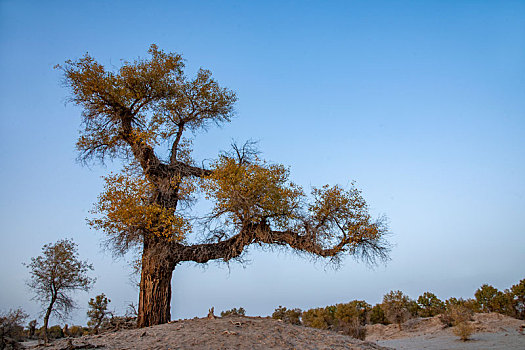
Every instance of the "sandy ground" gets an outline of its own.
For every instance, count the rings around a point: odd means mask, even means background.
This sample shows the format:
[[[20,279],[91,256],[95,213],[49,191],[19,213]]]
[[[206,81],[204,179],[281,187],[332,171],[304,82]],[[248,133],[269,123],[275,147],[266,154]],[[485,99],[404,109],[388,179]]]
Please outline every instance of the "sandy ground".
[[[353,349],[358,350],[389,349],[370,342],[365,342],[343,335],[334,332],[287,324],[269,318],[247,317],[227,317],[213,320],[203,319],[182,320],[167,324],[140,329],[125,330],[97,335],[71,339],[61,339],[54,342],[48,347],[39,346],[32,349],[64,350],[69,349],[135,349],[140,350],[161,349],[165,350],[186,349],[310,349]]]
[[[498,314],[476,314],[471,322],[475,332],[467,342],[460,341],[453,333],[451,328],[445,328],[438,317],[413,319],[406,322],[400,331],[396,325],[367,325],[367,341],[365,342],[334,332],[287,324],[270,318],[252,317],[229,317],[210,320],[205,318],[201,319],[181,320],[162,325],[140,329],[131,329],[105,333],[100,335],[58,340],[45,347],[26,342],[26,347],[34,349],[64,350],[83,349],[135,349],[139,350],[154,349],[172,350],[179,349],[352,349],[359,350],[388,349],[525,349],[525,335],[518,330],[525,322]]]
[[[472,322],[475,332],[467,342],[460,341],[453,333],[451,328],[444,328],[438,317],[417,319],[411,320],[404,324],[401,332],[396,325],[373,325],[367,326],[367,340],[373,341],[380,345],[397,349],[512,349],[525,349],[525,335],[521,334],[519,328],[525,322],[495,313],[489,314],[476,314]]]

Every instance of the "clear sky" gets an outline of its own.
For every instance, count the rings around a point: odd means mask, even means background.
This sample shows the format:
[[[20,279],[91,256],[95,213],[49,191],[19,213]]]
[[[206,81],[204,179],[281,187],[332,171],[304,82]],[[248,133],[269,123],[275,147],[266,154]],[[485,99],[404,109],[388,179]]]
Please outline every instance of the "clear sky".
[[[80,122],[80,109],[65,102],[69,92],[60,85],[61,74],[51,67],[89,52],[101,62],[118,68],[121,60],[145,56],[150,43],[185,56],[189,76],[200,67],[209,68],[219,82],[238,93],[237,116],[230,124],[198,136],[195,141],[195,158],[209,160],[228,147],[230,140],[258,139],[264,158],[290,166],[292,179],[305,187],[332,184],[348,185],[353,179],[363,191],[374,215],[387,214],[391,224],[392,261],[372,269],[349,258],[336,270],[294,255],[250,249],[247,266],[209,264],[206,269],[191,263],[178,266],[173,275],[172,318],[204,316],[212,305],[217,311],[243,306],[250,315],[270,315],[277,306],[307,308],[360,299],[376,304],[387,291],[400,289],[414,299],[429,289],[441,298],[470,297],[483,282],[504,290],[525,276],[525,1],[174,1],[0,1],[0,237],[0,310],[22,307],[34,316],[39,311],[24,283],[29,275],[22,263],[39,254],[42,245],[69,236],[78,243],[81,257],[94,263],[97,282],[93,291],[76,295],[80,307],[70,322],[85,324],[87,300],[102,291],[112,299],[111,307],[122,315],[128,303],[137,302],[138,292],[130,280],[126,259],[115,260],[100,248],[102,234],[89,229],[84,220],[102,188],[101,176],[118,165],[83,167],[76,162],[75,144]]]

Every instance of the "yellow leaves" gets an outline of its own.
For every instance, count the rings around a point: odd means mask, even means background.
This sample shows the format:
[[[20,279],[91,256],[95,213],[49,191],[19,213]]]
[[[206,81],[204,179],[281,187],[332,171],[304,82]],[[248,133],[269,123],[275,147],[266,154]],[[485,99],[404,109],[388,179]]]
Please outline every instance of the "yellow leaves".
[[[301,188],[288,181],[289,171],[281,165],[275,165],[263,163],[253,163],[240,165],[231,158],[223,157],[213,165],[213,173],[201,183],[208,199],[213,199],[215,203],[214,214],[217,216],[225,214],[237,225],[245,223],[257,223],[266,218],[270,218],[280,226],[284,227],[293,216],[294,209],[297,207],[299,198],[303,195]]]
[[[176,214],[173,209],[164,208],[157,204],[149,202],[155,188],[141,175],[133,174],[128,167],[123,174],[111,174],[105,178],[105,187],[92,213],[101,215],[101,217],[89,220],[88,223],[94,228],[103,230],[110,235],[130,234],[135,236],[138,232],[145,233],[150,233],[156,236],[180,242],[191,229],[191,225],[181,216]]]
[[[233,91],[223,88],[213,79],[210,71],[200,69],[194,79],[188,79],[184,74],[184,60],[180,54],[163,52],[155,45],[151,45],[148,58],[124,61],[118,70],[110,71],[87,54],[78,60],[70,60],[56,67],[64,72],[64,84],[71,89],[72,95],[69,100],[82,107],[84,128],[76,147],[81,151],[81,159],[88,160],[94,157],[102,160],[106,157],[129,156],[129,147],[139,144],[145,144],[153,148],[166,141],[176,147],[183,131],[189,129],[193,131],[213,123],[218,124],[229,121],[232,115],[236,97]],[[173,136],[178,140],[173,143]]]
[[[342,233],[344,238],[352,242],[358,242],[367,239],[373,240],[378,238],[382,233],[371,219],[366,202],[362,196],[361,191],[352,186],[349,190],[345,190],[338,186],[331,186],[326,185],[320,188],[313,188],[312,193],[314,200],[309,209],[313,225],[320,234],[329,237],[336,232]]]

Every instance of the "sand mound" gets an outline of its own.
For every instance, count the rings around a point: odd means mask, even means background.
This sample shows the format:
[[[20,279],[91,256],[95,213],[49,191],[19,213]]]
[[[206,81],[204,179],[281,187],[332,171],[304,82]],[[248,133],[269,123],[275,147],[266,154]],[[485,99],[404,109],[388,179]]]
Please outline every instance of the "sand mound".
[[[495,313],[489,314],[475,314],[470,322],[474,329],[471,340],[464,342],[460,341],[452,332],[453,328],[444,326],[438,317],[412,319],[403,324],[401,330],[395,325],[367,325],[367,340],[376,342],[381,345],[405,350],[436,349],[470,349],[474,350],[485,349],[497,350],[525,349],[525,335],[519,330],[524,321]]]
[[[415,337],[425,335],[447,335],[451,334],[451,328],[445,327],[438,316],[429,318],[419,318],[409,320],[402,325],[402,329],[400,331],[397,325],[383,325],[379,324],[366,326],[367,330],[367,340],[373,341]],[[496,313],[489,313],[485,314],[475,314],[470,324],[474,327],[475,333],[486,332],[492,333],[503,332],[517,331],[524,321],[516,319]]]
[[[389,349],[370,342],[364,342],[338,333],[299,326],[291,325],[268,318],[250,317],[225,317],[227,318],[181,320],[168,324],[139,329],[126,330],[72,339],[60,339],[44,349],[64,350],[71,349],[143,349],[253,349],[353,349],[357,350],[382,349]]]

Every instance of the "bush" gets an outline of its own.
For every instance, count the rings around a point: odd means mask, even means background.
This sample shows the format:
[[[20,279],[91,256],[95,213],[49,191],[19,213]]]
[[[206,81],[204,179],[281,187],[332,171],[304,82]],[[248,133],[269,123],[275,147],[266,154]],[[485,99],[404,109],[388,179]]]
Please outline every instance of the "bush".
[[[229,310],[223,311],[221,313],[221,317],[232,316],[245,316],[245,310],[242,306],[238,309],[234,308]]]
[[[370,311],[369,316],[369,322],[372,324],[381,324],[386,325],[390,324],[385,314],[385,313],[380,304],[376,304]]]
[[[132,329],[136,328],[136,317],[119,316],[113,316],[103,322],[100,329],[104,332],[111,331],[116,331],[124,329]]]
[[[0,349],[17,348],[18,346],[17,342],[22,341],[25,335],[24,332],[24,327],[21,325],[28,316],[21,308],[14,310],[9,310],[8,312],[4,312],[0,313]]]
[[[79,337],[83,335],[84,333],[84,329],[82,326],[78,326],[74,325],[69,328],[69,336],[74,337]],[[88,330],[87,328],[86,330]]]
[[[47,331],[48,335],[48,336],[50,339],[54,339],[63,338],[64,336],[63,330],[62,329],[59,325],[54,325],[56,326],[49,327]],[[43,332],[43,330],[41,327],[41,331]]]
[[[350,336],[361,340],[365,340],[366,336],[366,329],[365,325],[357,318],[355,317],[348,321],[339,321],[338,328],[341,331],[345,334]]]
[[[365,325],[368,317],[368,313],[369,313],[371,309],[371,305],[363,301],[355,300],[345,304],[337,304],[334,314],[334,318],[339,322],[351,323],[355,318],[360,324]]]
[[[407,307],[410,317],[414,318],[420,316],[421,308],[418,303],[414,300],[409,300]]]
[[[335,307],[335,311],[333,315],[335,319],[335,329],[355,338],[364,340],[366,336],[366,330],[365,326],[368,318],[368,314],[372,306],[364,301],[356,300],[351,301],[351,302],[343,304],[337,304]]]
[[[417,298],[417,302],[420,308],[419,315],[422,317],[432,317],[442,313],[445,309],[445,303],[438,298],[437,296],[430,292],[426,292]]]
[[[512,286],[510,290],[510,294],[512,301],[513,308],[515,312],[516,317],[520,319],[525,319],[525,279],[523,279],[517,284]]]
[[[480,312],[480,308],[478,302],[474,299],[470,299],[472,298],[466,299],[467,300],[461,298],[457,299],[457,298],[452,297],[445,301],[445,310],[448,310],[451,306],[455,305],[459,305],[464,307],[471,311],[473,313]]]
[[[301,310],[297,308],[288,310],[286,307],[279,306],[276,310],[275,308],[273,315],[272,313],[272,318],[275,319],[279,319],[285,322],[292,324],[298,325],[302,324],[300,319],[302,311]]]
[[[466,321],[462,321],[457,324],[453,329],[453,333],[457,336],[463,341],[465,341],[469,340],[474,331],[474,329],[471,324]]]
[[[328,306],[324,308],[317,308],[308,310],[303,312],[301,317],[302,319],[303,325],[310,327],[321,329],[332,329],[336,322],[334,315],[336,310],[336,306]]]
[[[473,311],[464,305],[457,303],[459,304],[449,304],[446,309],[444,313],[440,315],[440,319],[444,325],[450,327],[455,326],[461,323],[464,323],[472,319]]]
[[[384,311],[387,318],[391,323],[396,323],[401,330],[402,325],[411,315],[410,309],[411,303],[411,299],[400,291],[391,291],[384,296],[382,306],[381,306]]]
[[[479,307],[481,312],[495,312],[496,307],[495,302],[497,298],[501,293],[501,292],[492,286],[487,284],[483,284],[475,293],[475,298]]]
[[[111,302],[105,295],[104,293],[96,296],[94,300],[92,297],[88,303],[88,308],[87,315],[89,318],[87,325],[92,328],[95,334],[98,334],[98,331],[103,322],[107,320],[107,316],[109,313],[107,310],[108,303]]]
[[[27,335],[29,339],[34,339],[36,331],[37,320],[36,319],[29,321],[28,326]]]

